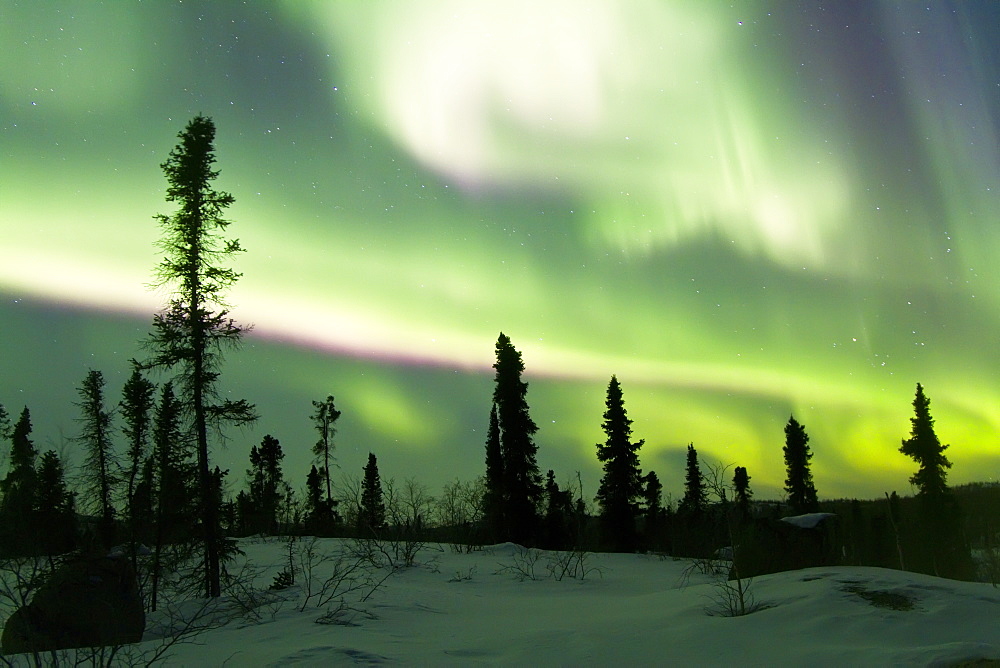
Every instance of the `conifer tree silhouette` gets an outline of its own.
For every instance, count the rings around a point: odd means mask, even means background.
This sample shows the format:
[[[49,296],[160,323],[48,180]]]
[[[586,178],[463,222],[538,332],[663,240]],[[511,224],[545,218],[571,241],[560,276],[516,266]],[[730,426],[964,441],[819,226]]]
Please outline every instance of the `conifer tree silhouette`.
[[[158,287],[171,286],[175,290],[164,310],[154,316],[153,331],[146,343],[153,356],[142,363],[143,368],[178,369],[177,388],[188,415],[197,453],[198,491],[204,553],[204,579],[206,596],[220,596],[220,551],[222,547],[210,460],[209,429],[221,430],[225,424],[242,425],[256,421],[255,408],[245,400],[223,399],[218,388],[223,351],[237,347],[248,328],[237,324],[230,316],[223,296],[241,275],[223,264],[243,249],[237,240],[224,238],[223,233],[230,223],[222,214],[235,200],[231,194],[213,189],[212,182],[220,173],[212,167],[216,161],[214,148],[215,126],[210,118],[196,116],[179,135],[180,142],[161,166],[168,181],[166,200],[180,205],[173,215],[156,215],[164,234],[157,245],[166,253],[158,268]]]
[[[79,388],[81,416],[78,420],[82,430],[76,440],[84,447],[83,465],[85,501],[89,509],[98,513],[100,517],[100,539],[104,548],[108,549],[114,544],[115,530],[115,508],[113,499],[118,481],[119,464],[112,442],[112,411],[104,407],[103,389],[105,384],[101,371],[90,370]]]
[[[597,445],[598,460],[603,463],[603,475],[596,496],[601,508],[600,514],[602,531],[605,541],[612,550],[629,552],[635,550],[637,542],[635,522],[638,512],[638,501],[642,493],[642,481],[639,466],[638,452],[645,441],[631,442],[631,428],[632,420],[628,418],[620,384],[617,378],[613,375],[608,385],[602,427],[606,435],[605,443]]]
[[[749,485],[751,477],[749,476],[746,467],[736,466],[734,470],[733,487],[735,494],[735,501],[737,518],[741,523],[751,516],[750,505],[750,501],[752,497],[752,492]]]
[[[134,366],[132,373],[123,388],[119,409],[124,423],[122,431],[127,440],[125,482],[125,514],[128,522],[129,542],[129,554],[134,570],[138,572],[138,561],[137,546],[142,517],[135,507],[136,490],[140,482],[141,470],[149,455],[149,444],[152,428],[152,419],[151,412],[154,405],[154,395],[155,387],[152,382],[143,377],[140,370]]]
[[[385,525],[386,511],[376,457],[373,453],[369,453],[367,465],[363,469],[364,473],[358,520],[358,529],[361,536],[367,538],[378,537]]]
[[[952,464],[943,453],[949,446],[941,443],[934,430],[934,421],[930,413],[930,401],[925,394],[922,385],[918,383],[913,402],[914,416],[910,418],[911,426],[910,437],[902,441],[899,451],[917,462],[919,470],[910,477],[910,482],[916,486],[920,515],[918,519],[918,540],[913,550],[916,559],[907,558],[907,565],[920,571],[946,577],[970,579],[974,573],[970,550],[964,536],[961,510],[947,483],[947,470]]]
[[[255,511],[257,523],[255,530],[273,535],[277,530],[277,518],[283,490],[283,477],[281,465],[284,454],[278,440],[269,434],[263,437],[260,447],[253,446],[250,453],[251,468],[247,470],[247,478],[249,482],[251,504]]]
[[[817,494],[813,481],[810,466],[810,461],[813,455],[808,445],[809,438],[803,426],[791,415],[785,429],[785,445],[783,449],[786,472],[785,489],[788,494],[788,503],[794,515],[817,512],[819,508]]]
[[[333,438],[336,433],[336,429],[334,425],[341,415],[341,411],[336,409],[333,396],[329,394],[323,402],[312,401],[312,405],[316,410],[312,417],[315,428],[320,436],[313,448],[313,454],[322,464],[317,470],[325,485],[326,497],[325,502],[331,514],[337,503],[332,494],[331,473],[334,446]]]
[[[486,443],[486,469],[483,500],[484,512],[484,518],[488,534],[492,541],[497,542],[501,541],[504,534],[505,523],[504,519],[505,489],[504,484],[503,461],[501,449],[499,423],[496,403],[492,403],[491,408]]]
[[[37,481],[35,463],[38,454],[30,437],[32,427],[29,409],[25,406],[10,432],[11,447],[8,462],[8,473],[0,483],[0,491],[2,495],[0,502],[0,546],[6,556],[18,556],[35,553],[38,548],[37,541],[37,526],[34,515]]]
[[[73,549],[76,544],[77,521],[74,496],[67,487],[63,464],[55,450],[49,450],[42,455],[37,471],[36,520],[41,529],[39,546],[42,553],[49,555],[63,554]]]
[[[532,437],[539,429],[530,417],[526,396],[528,384],[520,379],[524,366],[520,353],[513,346],[510,339],[501,332],[496,343],[495,384],[493,402],[496,406],[503,480],[503,504],[505,525],[503,539],[529,545],[536,541],[540,522],[539,511],[543,491],[540,472],[536,461],[537,447]]]
[[[703,475],[700,469],[696,450],[692,444],[687,445],[685,482],[685,490],[677,511],[687,515],[695,515],[703,512],[707,505],[707,491]]]

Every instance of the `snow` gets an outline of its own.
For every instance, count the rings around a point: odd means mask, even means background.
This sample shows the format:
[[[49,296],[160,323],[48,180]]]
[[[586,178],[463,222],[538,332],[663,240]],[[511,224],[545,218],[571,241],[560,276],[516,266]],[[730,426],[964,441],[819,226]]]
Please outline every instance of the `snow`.
[[[724,576],[701,574],[691,561],[632,554],[588,554],[584,560],[586,579],[553,579],[548,572],[555,559],[566,554],[528,550],[508,543],[463,555],[441,545],[427,545],[418,553],[415,565],[397,570],[363,603],[361,591],[344,598],[352,610],[341,625],[315,623],[324,611],[312,605],[302,612],[297,608],[303,597],[302,573],[297,574],[295,586],[277,594],[257,611],[258,619],[237,616],[222,627],[204,632],[191,643],[174,645],[166,666],[325,666],[369,664],[490,666],[633,665],[948,665],[980,659],[1000,659],[1000,590],[988,584],[959,582],[899,571],[861,567],[825,567],[761,576],[752,581],[751,594],[764,608],[743,617],[712,616],[705,610],[717,607]],[[263,590],[287,562],[288,543],[282,539],[243,541],[246,558],[262,568],[254,581]],[[317,539],[317,554],[335,554],[352,546],[349,540]],[[160,644],[149,630],[142,647],[151,650]]]
[[[835,513],[809,513],[806,514],[781,518],[782,521],[804,529],[810,529],[814,528],[828,518],[836,517]]]

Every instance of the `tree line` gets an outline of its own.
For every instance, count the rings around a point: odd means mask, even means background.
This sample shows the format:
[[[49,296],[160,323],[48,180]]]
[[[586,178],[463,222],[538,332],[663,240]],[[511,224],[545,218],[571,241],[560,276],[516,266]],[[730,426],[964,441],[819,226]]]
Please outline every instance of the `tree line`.
[[[754,501],[746,467],[702,466],[693,443],[687,446],[683,496],[676,505],[665,501],[657,472],[641,471],[639,455],[645,440],[634,440],[620,381],[610,377],[601,424],[605,439],[594,448],[603,473],[594,496],[585,495],[579,476],[564,490],[551,469],[543,476],[537,464],[536,423],[531,419],[522,356],[503,332],[495,343],[495,384],[488,416],[484,476],[476,481],[450,483],[436,500],[413,478],[400,483],[380,479],[376,455],[371,453],[360,477],[338,491],[332,478],[337,420],[341,417],[332,395],[312,403],[310,418],[318,435],[303,494],[298,495],[281,470],[284,453],[278,439],[269,434],[251,448],[244,486],[234,497],[225,493],[227,472],[212,464],[211,446],[229,427],[253,423],[259,417],[252,403],[229,398],[219,384],[225,354],[238,348],[249,327],[234,322],[224,296],[241,275],[225,265],[244,248],[224,235],[231,222],[223,217],[234,196],[212,188],[216,177],[213,121],[198,115],[178,135],[180,141],[161,166],[168,182],[166,200],[177,204],[175,213],[155,216],[162,230],[156,285],[170,292],[164,308],[153,316],[152,331],[142,343],[146,358],[132,361],[132,371],[114,408],[107,405],[101,371],[90,370],[79,386],[79,444],[84,454],[77,491],[71,492],[63,462],[54,450],[40,456],[31,440],[31,416],[26,406],[15,424],[0,406],[0,436],[11,443],[8,472],[0,484],[0,552],[54,554],[77,548],[99,551],[123,543],[135,565],[146,545],[155,570],[197,553],[200,586],[207,597],[220,596],[220,579],[234,546],[230,536],[287,532],[375,537],[391,532],[453,538],[470,546],[507,541],[553,549],[653,550],[698,557],[732,542],[731,517],[742,523],[767,512],[797,515],[821,510],[810,467],[812,455],[805,427],[791,415],[784,429],[785,499],[780,510]],[[934,430],[927,397],[917,384],[910,436],[901,442],[900,452],[916,461],[917,508],[904,521],[900,510],[889,519],[908,528],[910,568],[941,574],[966,574],[968,557],[958,505],[946,482],[947,458]],[[113,446],[116,431],[125,439],[123,455]],[[168,377],[159,387],[146,377],[152,372]]]

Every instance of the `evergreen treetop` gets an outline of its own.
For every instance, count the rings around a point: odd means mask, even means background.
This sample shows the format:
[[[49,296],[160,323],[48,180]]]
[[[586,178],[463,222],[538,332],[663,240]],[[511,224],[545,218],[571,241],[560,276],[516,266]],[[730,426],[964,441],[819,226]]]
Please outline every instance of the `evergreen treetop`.
[[[370,537],[377,534],[385,526],[386,516],[386,510],[383,498],[383,492],[376,457],[373,453],[369,453],[368,461],[364,469],[358,521],[358,528],[364,537]]]
[[[685,490],[684,495],[679,504],[678,512],[689,514],[695,514],[704,511],[707,505],[707,491],[704,479],[700,469],[696,450],[692,444],[687,445],[685,483]]]
[[[595,499],[600,503],[605,535],[617,550],[627,551],[635,548],[635,520],[638,513],[638,502],[643,492],[638,453],[644,441],[631,442],[631,421],[627,415],[620,383],[613,375],[608,386],[602,427],[606,435],[605,443],[596,445],[598,458],[603,464],[603,474]]]
[[[943,452],[950,446],[941,444],[934,430],[934,422],[929,411],[930,401],[924,393],[922,386],[918,382],[913,402],[914,416],[910,418],[911,426],[910,437],[902,441],[899,451],[917,462],[919,470],[910,478],[910,482],[918,488],[918,495],[941,496],[947,492],[947,471],[952,465]]]
[[[540,471],[536,460],[537,446],[532,439],[538,428],[531,418],[526,400],[527,384],[520,379],[524,366],[520,353],[514,347],[509,338],[501,332],[496,343],[495,386],[493,401],[497,408],[497,416],[500,438],[500,451],[502,460],[505,531],[503,538],[524,544],[530,544],[534,541],[539,522],[539,511],[543,489]]]
[[[788,502],[794,515],[816,512],[819,510],[817,493],[814,485],[810,468],[810,461],[813,455],[808,445],[809,437],[804,427],[791,415],[784,429],[785,437],[785,443],[783,450],[786,467],[785,489],[788,494]]]

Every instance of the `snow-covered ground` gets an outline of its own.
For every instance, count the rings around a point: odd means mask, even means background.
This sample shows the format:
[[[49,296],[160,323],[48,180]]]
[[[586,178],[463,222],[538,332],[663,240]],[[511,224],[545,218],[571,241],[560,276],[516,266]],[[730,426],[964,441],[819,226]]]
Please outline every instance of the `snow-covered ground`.
[[[549,572],[556,555],[503,544],[468,554],[456,553],[446,546],[427,545],[417,554],[415,565],[395,571],[362,603],[366,587],[347,595],[336,623],[317,623],[326,608],[338,606],[339,596],[322,608],[311,601],[300,611],[306,590],[303,551],[311,539],[300,539],[292,547],[297,563],[296,584],[280,593],[263,596],[240,595],[261,604],[255,611],[196,637],[194,643],[175,645],[166,666],[328,666],[360,664],[570,666],[733,665],[952,665],[984,659],[1000,659],[1000,590],[988,584],[959,582],[879,568],[827,567],[757,577],[750,592],[763,609],[739,618],[706,613],[721,606],[723,577],[699,573],[690,561],[643,555],[587,554],[585,579],[554,579]],[[288,561],[288,541],[251,539],[240,543],[248,560],[259,567],[254,584],[264,590]],[[314,543],[313,593],[333,570],[336,560],[318,561],[352,547],[349,541],[322,538]],[[381,579],[388,571],[354,571],[355,575]],[[340,568],[357,563],[350,557],[342,558]],[[151,638],[142,644],[151,649],[160,642]]]

